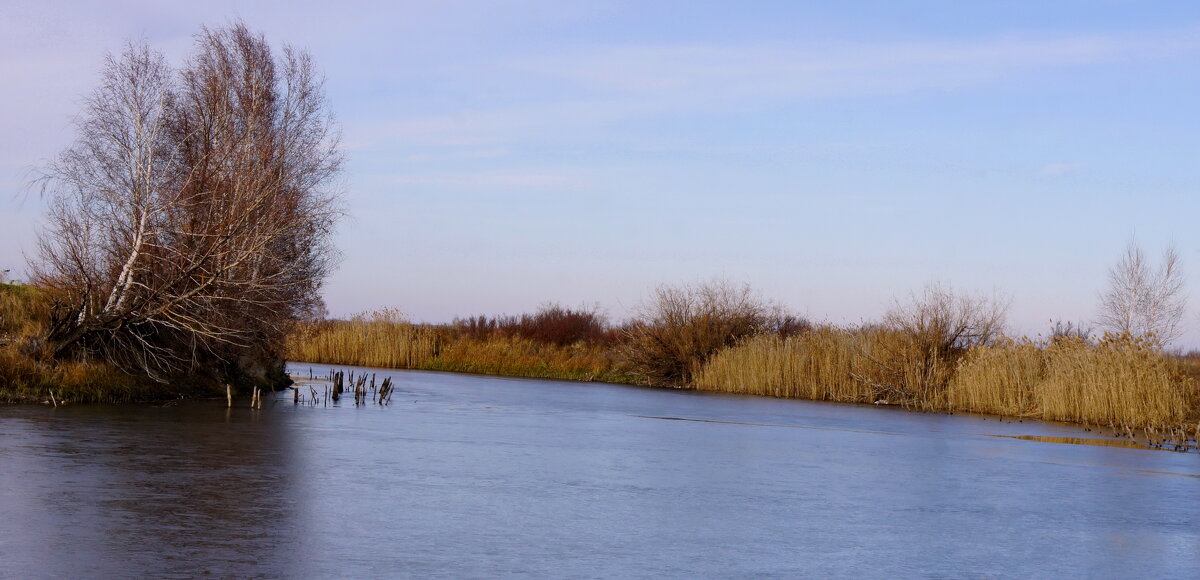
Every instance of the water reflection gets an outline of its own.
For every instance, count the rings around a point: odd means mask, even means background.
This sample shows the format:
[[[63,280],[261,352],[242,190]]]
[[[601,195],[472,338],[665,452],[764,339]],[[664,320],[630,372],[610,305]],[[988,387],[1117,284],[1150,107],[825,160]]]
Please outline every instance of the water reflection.
[[[1150,449],[1150,447],[1137,441],[1126,439],[1070,437],[1035,435],[988,435],[990,436],[1040,442],[1076,445],[1085,445],[1142,449]]]
[[[293,487],[298,472],[289,440],[269,414],[243,409],[227,410],[216,404],[191,403],[166,407],[132,406],[72,406],[59,409],[28,407],[0,409],[0,488],[5,490],[0,502],[0,521],[5,522],[1,573],[22,577],[82,577],[139,575],[161,577],[202,575],[249,576],[262,569],[289,571],[288,561],[280,550],[287,538],[295,537]]]

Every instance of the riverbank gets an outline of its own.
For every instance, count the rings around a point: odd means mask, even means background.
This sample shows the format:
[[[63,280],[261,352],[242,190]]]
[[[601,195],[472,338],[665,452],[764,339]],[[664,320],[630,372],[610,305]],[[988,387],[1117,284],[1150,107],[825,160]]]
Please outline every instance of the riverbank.
[[[258,360],[250,356],[222,368],[213,368],[156,381],[148,377],[123,372],[115,366],[97,358],[56,359],[44,340],[51,320],[51,300],[44,291],[30,285],[0,282],[0,404],[44,404],[149,402],[225,395],[225,384],[231,384],[236,391],[246,392],[254,386],[269,388],[273,384],[277,386],[287,379],[282,370],[282,360]]]
[[[358,319],[324,322],[301,327],[288,341],[288,359],[308,362],[419,370],[444,370],[504,376],[611,382],[788,398],[896,406],[917,411],[975,413],[1099,426],[1168,446],[1195,447],[1200,436],[1200,394],[1194,361],[1165,353],[1148,341],[1114,335],[1091,341],[1078,337],[1059,337],[1042,341],[1002,338],[948,355],[927,348],[909,334],[881,327],[848,328],[822,327],[787,336],[758,333],[692,362],[691,381],[663,385],[637,373],[630,357],[631,344],[617,331],[601,339],[562,345],[495,333],[481,337],[451,325],[415,325],[398,320]]]

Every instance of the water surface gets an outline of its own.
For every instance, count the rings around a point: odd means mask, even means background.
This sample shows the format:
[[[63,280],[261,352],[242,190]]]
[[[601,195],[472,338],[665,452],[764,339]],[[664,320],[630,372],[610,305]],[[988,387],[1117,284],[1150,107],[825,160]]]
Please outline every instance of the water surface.
[[[224,401],[194,401],[162,406],[0,407],[0,577],[383,577],[482,578],[499,576],[574,578],[653,577],[1200,577],[1200,455],[1126,447],[1071,444],[1101,437],[1074,427],[969,416],[908,413],[890,409],[604,385],[376,369],[398,382],[391,406],[293,406],[289,391],[260,409],[224,408]],[[294,372],[324,374],[329,367],[296,363]]]

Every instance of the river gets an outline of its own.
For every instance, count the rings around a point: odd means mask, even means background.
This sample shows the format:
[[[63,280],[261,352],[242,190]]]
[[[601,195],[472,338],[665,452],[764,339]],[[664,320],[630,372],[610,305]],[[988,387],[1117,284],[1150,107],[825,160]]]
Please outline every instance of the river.
[[[335,405],[293,405],[290,390],[267,398],[262,409],[248,409],[248,402],[190,401],[161,405],[0,406],[0,578],[46,577],[629,578],[841,577],[1022,578],[1041,577],[1200,578],[1200,455],[1138,448],[1063,443],[1101,437],[1077,427],[972,416],[912,413],[894,409],[607,385],[375,369],[398,384],[390,406],[356,406],[348,395]],[[330,366],[292,363],[293,373],[324,375]]]

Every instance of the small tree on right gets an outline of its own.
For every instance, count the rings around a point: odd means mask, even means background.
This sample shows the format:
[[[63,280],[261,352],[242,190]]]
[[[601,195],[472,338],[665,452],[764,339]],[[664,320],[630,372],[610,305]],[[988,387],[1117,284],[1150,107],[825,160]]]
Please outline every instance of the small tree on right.
[[[1166,249],[1156,268],[1135,241],[1131,241],[1120,260],[1109,271],[1109,287],[1102,296],[1097,325],[1104,330],[1114,333],[1155,340],[1164,347],[1180,337],[1183,331],[1182,320],[1187,304],[1184,278],[1177,249],[1173,246]]]

